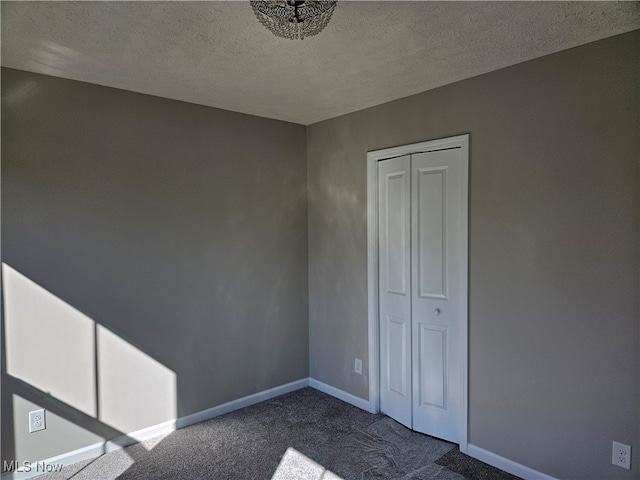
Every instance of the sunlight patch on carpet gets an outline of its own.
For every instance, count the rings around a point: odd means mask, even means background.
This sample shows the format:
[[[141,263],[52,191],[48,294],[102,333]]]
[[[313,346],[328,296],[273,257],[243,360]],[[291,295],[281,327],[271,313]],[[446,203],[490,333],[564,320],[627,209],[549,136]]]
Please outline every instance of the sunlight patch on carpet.
[[[341,478],[293,448],[289,447],[285,453],[278,467],[271,480],[342,480]]]

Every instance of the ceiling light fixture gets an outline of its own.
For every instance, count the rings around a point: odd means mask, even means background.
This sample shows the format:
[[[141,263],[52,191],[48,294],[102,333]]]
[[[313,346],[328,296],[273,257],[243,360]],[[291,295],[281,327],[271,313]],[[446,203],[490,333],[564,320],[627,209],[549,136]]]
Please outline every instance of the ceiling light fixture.
[[[336,6],[336,0],[258,0],[249,2],[260,23],[277,36],[290,39],[302,39],[318,34],[326,27]]]

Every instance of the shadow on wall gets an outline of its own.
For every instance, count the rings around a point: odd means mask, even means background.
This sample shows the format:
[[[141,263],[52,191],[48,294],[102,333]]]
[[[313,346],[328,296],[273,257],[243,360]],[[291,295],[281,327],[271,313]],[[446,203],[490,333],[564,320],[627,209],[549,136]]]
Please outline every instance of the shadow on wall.
[[[98,454],[147,439],[149,426],[170,425],[162,431],[175,430],[177,413],[177,378],[174,372],[37,284],[7,264],[2,263],[2,274],[4,311],[2,361],[4,378],[10,396],[11,424],[2,426],[11,430],[15,452],[3,452],[3,471],[18,471],[17,478],[27,478],[44,472],[58,472],[63,466],[55,456],[84,447],[90,448]],[[307,478],[315,480],[341,480],[337,476],[290,446],[281,458],[272,480]],[[109,465],[111,475],[123,476],[137,461],[157,455],[154,450],[168,437],[164,436],[140,444],[143,448],[124,450],[126,456]],[[30,435],[27,421],[29,411],[46,408],[46,429]]]
[[[103,452],[108,450],[107,441],[117,438],[123,444],[136,443],[136,434],[123,435],[123,432],[137,432],[147,427],[169,422],[174,430],[177,413],[177,378],[174,372],[139,350],[116,334],[75,309],[3,262],[4,319],[3,370],[6,390],[12,392],[10,402],[12,424],[2,426],[13,433],[15,452],[3,452],[3,470],[22,466],[25,461],[39,461],[89,445],[103,444]],[[47,409],[46,430],[30,434],[28,426],[28,412],[39,408]],[[38,458],[27,458],[28,453],[38,452]],[[4,463],[17,462],[9,466]]]

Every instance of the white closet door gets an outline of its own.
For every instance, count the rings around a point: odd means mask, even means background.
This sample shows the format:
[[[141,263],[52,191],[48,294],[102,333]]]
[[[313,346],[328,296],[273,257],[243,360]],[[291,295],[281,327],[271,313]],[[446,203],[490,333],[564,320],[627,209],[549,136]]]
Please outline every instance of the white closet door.
[[[461,361],[461,342],[462,322],[466,321],[467,219],[467,159],[462,157],[462,149],[455,148],[412,155],[412,216],[411,227],[412,285],[411,302],[412,313],[413,429],[459,444],[459,437],[463,394],[463,377]]]
[[[466,146],[423,151],[378,162],[378,282],[380,349],[380,399],[381,411],[412,429],[457,443],[466,442],[466,396],[467,244],[468,152]]]
[[[379,294],[381,388],[380,389],[382,412],[412,429],[411,319],[410,226],[411,222],[410,207],[411,196],[410,155],[379,162],[378,179]]]

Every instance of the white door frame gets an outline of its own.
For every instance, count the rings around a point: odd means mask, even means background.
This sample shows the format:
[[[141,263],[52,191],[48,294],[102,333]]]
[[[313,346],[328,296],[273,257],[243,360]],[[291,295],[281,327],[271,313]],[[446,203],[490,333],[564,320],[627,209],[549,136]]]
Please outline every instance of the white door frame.
[[[368,152],[367,157],[367,234],[368,256],[368,322],[369,388],[369,411],[377,414],[380,410],[379,326],[378,309],[378,214],[377,210],[378,188],[378,161],[419,152],[425,152],[450,148],[461,148],[464,156],[469,157],[469,134]],[[461,418],[459,435],[460,441],[460,452],[467,453],[468,447],[468,274],[466,283],[461,286],[463,303],[460,310],[465,313],[467,318],[462,323],[461,332],[461,344],[462,386],[463,395],[460,414]],[[466,238],[464,249],[468,251],[468,242]],[[468,264],[465,269],[468,273]]]

